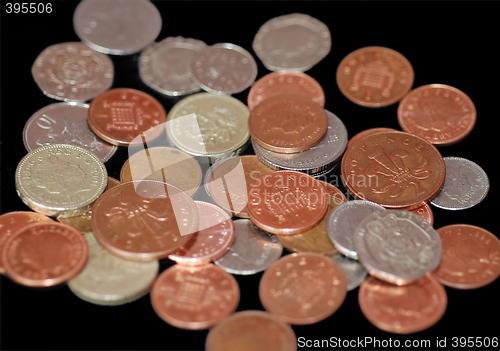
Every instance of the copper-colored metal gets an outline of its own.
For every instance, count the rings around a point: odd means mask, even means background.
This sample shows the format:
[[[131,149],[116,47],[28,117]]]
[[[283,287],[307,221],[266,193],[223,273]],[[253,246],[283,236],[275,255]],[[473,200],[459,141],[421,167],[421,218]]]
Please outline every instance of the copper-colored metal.
[[[270,97],[284,94],[304,96],[312,100],[322,107],[325,105],[325,94],[320,84],[312,77],[305,73],[297,71],[279,71],[267,74],[255,82],[252,86],[248,94],[247,100],[247,104],[250,111],[262,101]]]
[[[355,142],[364,137],[368,135],[374,134],[380,132],[388,131],[392,131],[396,129],[381,127],[376,127],[378,128],[373,128],[367,129],[353,136],[348,142],[347,148],[348,147],[352,146]]]
[[[407,132],[420,136],[435,145],[445,146],[453,144],[465,138],[472,130],[476,121],[476,109],[471,99],[464,93],[458,89],[447,85],[439,84],[432,84],[419,87],[409,92],[399,105],[397,114],[399,123],[402,129]]]
[[[260,178],[249,190],[247,208],[251,221],[261,229],[274,234],[289,235],[302,233],[318,224],[324,216],[328,208],[328,195],[322,183],[311,176],[297,171],[276,171],[267,174]]]
[[[210,264],[194,267],[189,267],[176,264],[163,272],[156,280],[151,290],[151,301],[156,314],[166,322],[178,328],[191,329],[206,329],[218,323],[234,312],[239,302],[240,294],[238,283],[234,277],[217,266]]]
[[[54,286],[65,282],[76,276],[85,266],[88,256],[88,247],[85,239],[80,232],[70,226],[55,222],[51,223],[41,222],[30,225],[19,230],[5,241],[2,253],[6,274],[13,280],[22,285],[34,287],[43,287]]]
[[[425,220],[432,226],[434,222],[434,218],[432,210],[430,206],[426,203],[425,204],[417,208],[410,210],[410,212],[412,212],[418,215]]]
[[[437,230],[441,237],[443,250],[440,264],[433,274],[442,284],[459,289],[475,289],[490,284],[500,276],[500,241],[494,234],[482,228],[476,226],[464,224],[455,224],[443,227]]]
[[[266,270],[261,279],[259,287],[259,297],[266,310],[286,323],[293,324],[312,324],[331,316],[341,305],[345,298],[347,290],[347,283],[342,269],[332,258],[318,253],[305,252],[291,254],[281,258]]]
[[[127,146],[131,144],[141,144],[146,141],[149,142],[158,137],[164,130],[160,125],[166,121],[166,113],[162,105],[154,98],[148,94],[138,90],[127,88],[119,88],[109,90],[99,95],[91,101],[89,109],[88,123],[93,132],[102,139],[114,145],[123,146]]]
[[[414,71],[409,61],[402,55],[398,52],[389,48],[374,46],[361,48],[349,54],[340,62],[337,71],[337,83],[341,92],[350,100],[355,103],[367,107],[381,107],[391,105],[402,99],[412,87],[414,79]]]
[[[387,131],[366,136],[362,138],[346,150],[341,165],[342,177],[350,193],[358,198],[371,201],[388,208],[413,209],[421,206],[427,201],[435,196],[440,190],[445,178],[445,164],[441,155],[435,147],[424,139],[408,133],[396,131]]]
[[[310,99],[305,97],[293,95],[278,95],[264,100],[251,111],[248,122],[249,126],[250,134],[254,142],[269,150],[284,153],[292,153],[304,151],[318,144],[327,132],[328,124],[328,118],[324,109]]]
[[[361,284],[358,297],[360,307],[362,312],[369,321],[378,328],[388,332],[402,334],[409,334],[424,330],[432,326],[440,320],[444,314],[447,306],[447,296],[444,288],[432,275],[428,274],[414,283],[403,286],[394,285],[384,282],[373,277],[369,277]]]

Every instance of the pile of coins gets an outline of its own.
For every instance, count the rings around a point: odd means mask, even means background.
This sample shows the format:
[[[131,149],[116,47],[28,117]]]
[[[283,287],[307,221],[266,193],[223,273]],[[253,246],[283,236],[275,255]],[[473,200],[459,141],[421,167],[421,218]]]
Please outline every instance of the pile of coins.
[[[459,157],[442,157],[436,146],[446,146],[464,139],[476,123],[476,110],[470,99],[456,88],[436,83],[411,90],[415,75],[406,57],[386,47],[366,47],[349,54],[337,67],[337,85],[348,100],[365,107],[383,107],[399,102],[397,119],[403,130],[373,129],[348,139],[347,130],[341,119],[324,108],[326,98],[316,79],[304,73],[329,54],[331,39],[327,26],[306,14],[293,14],[276,17],[263,24],[254,39],[253,51],[270,72],[257,80],[257,65],[249,51],[230,42],[209,46],[197,39],[170,37],[153,43],[161,28],[161,16],[148,0],[121,2],[123,14],[109,1],[83,0],[73,17],[75,31],[82,42],[55,44],[42,52],[31,69],[35,82],[46,96],[63,101],[41,108],[28,119],[22,136],[28,154],[20,161],[15,176],[16,189],[22,201],[32,210],[6,213],[0,216],[0,270],[16,283],[36,288],[66,284],[77,297],[97,305],[119,305],[135,301],[149,293],[154,312],[169,325],[188,330],[210,329],[206,341],[206,350],[256,349],[255,342],[261,342],[264,349],[297,350],[297,340],[291,325],[313,324],[331,317],[342,305],[349,291],[359,288],[359,306],[366,319],[381,330],[401,334],[415,333],[430,327],[443,317],[448,302],[444,286],[460,289],[474,289],[492,283],[500,275],[500,243],[494,234],[473,225],[456,224],[434,230],[431,206],[453,210],[468,209],[480,203],[488,194],[489,178],[475,162]],[[168,112],[161,102],[145,92],[128,88],[111,88],[114,70],[108,55],[139,54],[140,79],[157,93],[180,98]],[[250,275],[262,272],[258,294],[265,311],[237,311],[241,293],[235,275]],[[109,177],[105,164],[122,147],[128,147],[129,157],[120,169],[120,180]],[[140,38],[117,24],[128,19],[129,12],[144,30]],[[120,33],[99,33],[102,15],[122,29]],[[339,171],[346,194],[330,182]],[[249,90],[246,104],[231,95]],[[305,50],[298,38],[317,46]],[[61,74],[74,76],[61,82]]]

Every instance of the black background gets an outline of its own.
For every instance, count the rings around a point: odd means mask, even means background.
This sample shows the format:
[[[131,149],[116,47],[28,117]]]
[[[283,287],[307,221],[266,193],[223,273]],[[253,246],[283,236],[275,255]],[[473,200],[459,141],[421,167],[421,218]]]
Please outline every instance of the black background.
[[[226,41],[242,46],[253,54],[258,64],[258,78],[268,73],[253,51],[251,44],[260,26],[273,17],[296,12],[308,14],[322,21],[329,27],[332,37],[331,54],[307,72],[322,85],[326,96],[326,108],[341,118],[352,136],[365,129],[376,127],[400,128],[397,121],[397,105],[375,109],[355,105],[340,93],[335,78],[337,66],[347,54],[360,47],[376,45],[389,47],[402,53],[411,63],[415,72],[414,87],[432,83],[448,84],[465,92],[475,103],[478,117],[475,128],[467,138],[455,145],[439,148],[443,156],[461,156],[478,163],[488,174],[491,184],[490,192],[482,203],[471,209],[453,212],[433,208],[436,228],[455,223],[465,223],[480,226],[498,235],[498,159],[499,73],[498,46],[500,2],[392,2],[283,1],[225,2],[153,1],[162,13],[163,25],[158,41],[169,36],[180,36],[202,40],[208,45]],[[45,289],[27,288],[1,276],[0,325],[1,350],[203,350],[207,331],[188,331],[169,326],[157,316],[151,306],[149,295],[127,305],[112,307],[97,306],[80,300],[64,285]],[[26,153],[22,140],[22,130],[27,119],[40,108],[57,101],[45,96],[36,85],[31,75],[31,67],[38,54],[49,45],[70,41],[80,41],[73,30],[72,17],[77,1],[52,1],[54,11],[49,14],[6,14],[6,1],[1,1],[1,213],[17,210],[29,210],[15,193],[14,176],[16,165]],[[376,337],[382,340],[430,340],[436,349],[436,338],[447,339],[447,349],[451,349],[452,337],[499,337],[498,328],[500,281],[487,286],[473,290],[446,289],[448,296],[448,308],[443,318],[429,330],[405,336],[381,332],[366,320],[359,309],[356,290],[349,292],[344,303],[336,313],[324,321],[312,325],[292,326],[297,336],[312,339]],[[156,93],[143,84],[138,75],[138,54],[112,58],[115,65],[114,87],[131,87],[150,93],[163,104],[167,112],[179,98],[169,98]],[[236,276],[241,290],[241,299],[237,310],[263,309],[258,297],[258,286],[261,274],[250,276]],[[126,147],[121,149],[106,165],[109,175],[118,178],[120,169],[127,156]],[[248,89],[234,96],[246,103]],[[162,270],[172,264],[164,260],[161,264]]]

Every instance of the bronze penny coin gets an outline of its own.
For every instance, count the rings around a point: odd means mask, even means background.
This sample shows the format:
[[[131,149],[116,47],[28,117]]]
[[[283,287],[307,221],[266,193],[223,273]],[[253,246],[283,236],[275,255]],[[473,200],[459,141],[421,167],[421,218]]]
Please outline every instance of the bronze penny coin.
[[[348,147],[355,143],[355,142],[363,137],[380,132],[387,131],[391,131],[396,129],[381,127],[377,127],[379,128],[373,128],[367,129],[353,136],[348,142],[347,148]]]
[[[127,146],[131,144],[141,144],[146,141],[150,142],[156,138],[164,131],[160,125],[166,121],[166,113],[162,105],[154,98],[148,94],[138,90],[127,88],[112,89],[100,94],[91,101],[89,109],[88,123],[93,132],[102,139],[114,145],[123,146]]]
[[[264,100],[270,97],[284,94],[304,96],[309,98],[322,107],[325,105],[325,97],[324,92],[320,84],[312,77],[305,73],[297,71],[279,71],[267,74],[255,82],[252,86],[248,94],[247,103],[249,110],[252,111],[254,107]]]
[[[275,171],[262,176],[250,189],[248,193],[248,203],[247,207],[250,219],[256,226],[268,232],[275,234],[290,235],[304,232],[319,223],[326,213],[328,206],[328,195],[322,183],[311,176],[297,171]]]
[[[19,230],[5,241],[2,254],[6,272],[11,279],[22,285],[34,287],[43,287],[54,286],[65,282],[76,276],[84,267],[88,258],[88,247],[85,239],[78,230],[64,224],[58,223],[39,222],[25,227]]]
[[[402,129],[407,132],[420,136],[435,145],[445,146],[453,144],[465,138],[472,130],[476,121],[476,109],[471,99],[464,93],[458,89],[447,85],[439,84],[432,84],[419,87],[409,92],[400,103],[397,111],[398,121]]]
[[[440,190],[445,178],[445,164],[441,155],[435,147],[424,139],[408,133],[396,131],[386,131],[365,136],[347,149],[342,160],[341,169],[342,177],[349,192],[358,198],[374,202],[388,208],[413,209],[421,206],[427,201],[435,196]]]
[[[426,203],[421,206],[410,210],[410,212],[412,212],[416,214],[422,218],[426,221],[432,226],[434,222],[434,218],[432,210],[430,206]]]
[[[301,325],[315,323],[325,319],[334,313],[342,304],[345,298],[347,290],[346,279],[343,271],[339,264],[331,258],[323,254],[308,252],[301,252],[284,256],[267,269],[262,276],[259,287],[259,295],[261,302],[266,310],[277,317],[285,323]]]
[[[318,144],[326,134],[328,127],[328,118],[324,109],[309,98],[295,95],[277,95],[269,98],[263,101],[252,110],[248,119],[250,133],[252,140],[264,148],[272,151],[284,153],[294,153],[304,151]]]
[[[390,48],[375,46],[359,48],[345,57],[338,66],[336,79],[339,89],[348,99],[357,104],[367,107],[381,107],[391,105],[402,99],[412,87],[414,79],[414,71],[409,61],[402,55],[398,52]]]
[[[195,330],[208,328],[215,325],[234,312],[239,302],[240,294],[238,283],[234,277],[220,268],[212,264],[190,267],[176,264],[162,272],[154,283],[151,292],[151,300],[153,308],[159,317],[169,324],[179,328]]]
[[[363,314],[373,325],[382,330],[393,333],[402,334],[409,334],[424,330],[432,326],[440,320],[444,314],[447,306],[447,296],[444,288],[432,275],[428,274],[409,285],[401,286],[393,285],[377,279],[373,277],[369,277],[361,284],[358,297],[360,307]]]
[[[123,183],[105,192],[95,203],[92,209],[91,227],[94,234],[99,243],[114,254],[127,259],[142,261],[147,261],[165,258],[190,240],[192,235],[197,229],[197,222],[198,218],[195,204],[191,197],[179,189],[169,184],[151,180],[124,182]]]
[[[442,256],[440,264],[432,274],[444,285],[459,289],[475,289],[489,284],[496,280],[500,274],[500,241],[494,234],[482,228],[476,226],[464,224],[456,224],[443,227],[437,230],[442,239]]]

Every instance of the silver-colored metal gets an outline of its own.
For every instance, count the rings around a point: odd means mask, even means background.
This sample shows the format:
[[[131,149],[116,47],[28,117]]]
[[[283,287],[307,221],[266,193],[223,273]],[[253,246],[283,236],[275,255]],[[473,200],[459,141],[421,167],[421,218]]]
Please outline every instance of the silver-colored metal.
[[[275,235],[270,234],[258,228],[248,219],[238,219],[233,221],[235,228],[235,240],[225,255],[215,260],[215,264],[229,273],[241,275],[251,275],[265,270],[272,264],[280,258],[284,247],[279,242]]]
[[[257,74],[257,65],[252,55],[247,51],[241,47],[230,43],[219,43],[201,49],[193,58],[191,62],[191,69],[195,80],[201,88],[209,92],[225,94],[235,94],[241,92],[251,86],[255,81]]]
[[[15,175],[15,184],[17,192],[23,202],[34,211],[50,216],[70,217],[79,215],[91,209],[92,205],[105,189],[108,181],[107,171],[102,161],[94,154],[80,147],[64,144],[54,144],[41,147],[28,153],[18,164]]]
[[[272,71],[289,70],[305,71],[311,68],[327,56],[331,48],[331,35],[327,26],[322,22],[308,15],[299,13],[285,15],[276,17],[269,20],[260,27],[253,41],[252,47],[254,51],[266,68]]]
[[[368,275],[367,271],[363,267],[358,261],[347,257],[340,253],[335,254],[331,257],[339,263],[343,270],[347,281],[347,290],[349,291],[353,290],[361,285]]]
[[[45,95],[57,100],[68,101],[86,101],[91,99],[110,88],[113,82],[114,76],[114,68],[113,63],[109,57],[88,47],[88,46],[80,42],[67,42],[49,46],[42,51],[35,60],[31,70],[33,78],[35,82]]]
[[[327,232],[330,239],[338,250],[343,254],[350,258],[357,260],[358,256],[354,246],[354,236],[356,228],[361,221],[367,216],[374,212],[384,212],[385,208],[373,202],[362,200],[353,200],[337,205],[330,214],[327,223]]]
[[[28,120],[25,125],[23,132],[23,142],[28,152],[32,151],[42,146],[54,144],[68,144],[82,147],[93,153],[97,156],[104,162],[108,161],[116,152],[118,147],[110,144],[95,135],[88,125],[87,121],[89,105],[78,102],[62,102],[48,105],[35,112]]]
[[[487,195],[490,186],[488,177],[485,171],[476,163],[467,159],[459,157],[444,157],[446,172],[445,180],[441,190],[435,198],[430,201],[431,204],[439,208],[450,210],[458,210],[470,208],[480,203]]]
[[[67,283],[70,290],[77,296],[83,300],[94,304],[110,306],[120,305],[134,301],[148,293],[159,272],[159,264],[158,260],[142,262],[127,260],[114,255],[100,245],[91,231],[84,235],[88,245],[89,249],[88,261],[84,269],[74,278]]]
[[[203,41],[189,38],[179,37],[168,37],[159,42],[151,44],[142,51],[139,60],[139,75],[143,82],[151,88],[163,94],[170,96],[180,96],[200,91],[201,87],[196,82],[193,77],[191,70],[191,62],[195,54],[207,46]]]
[[[161,14],[153,3],[148,0],[84,0],[77,5],[73,17],[73,24],[75,32],[82,42],[95,50],[106,54],[119,55],[127,55],[137,53],[154,41],[161,31],[162,25]]]
[[[442,245],[440,235],[429,223],[419,216],[409,211],[399,210],[387,210],[383,212],[374,212],[361,221],[357,227],[354,236],[354,244],[361,263],[370,275],[396,285],[403,285],[411,283],[437,268],[440,262],[442,251]]]

